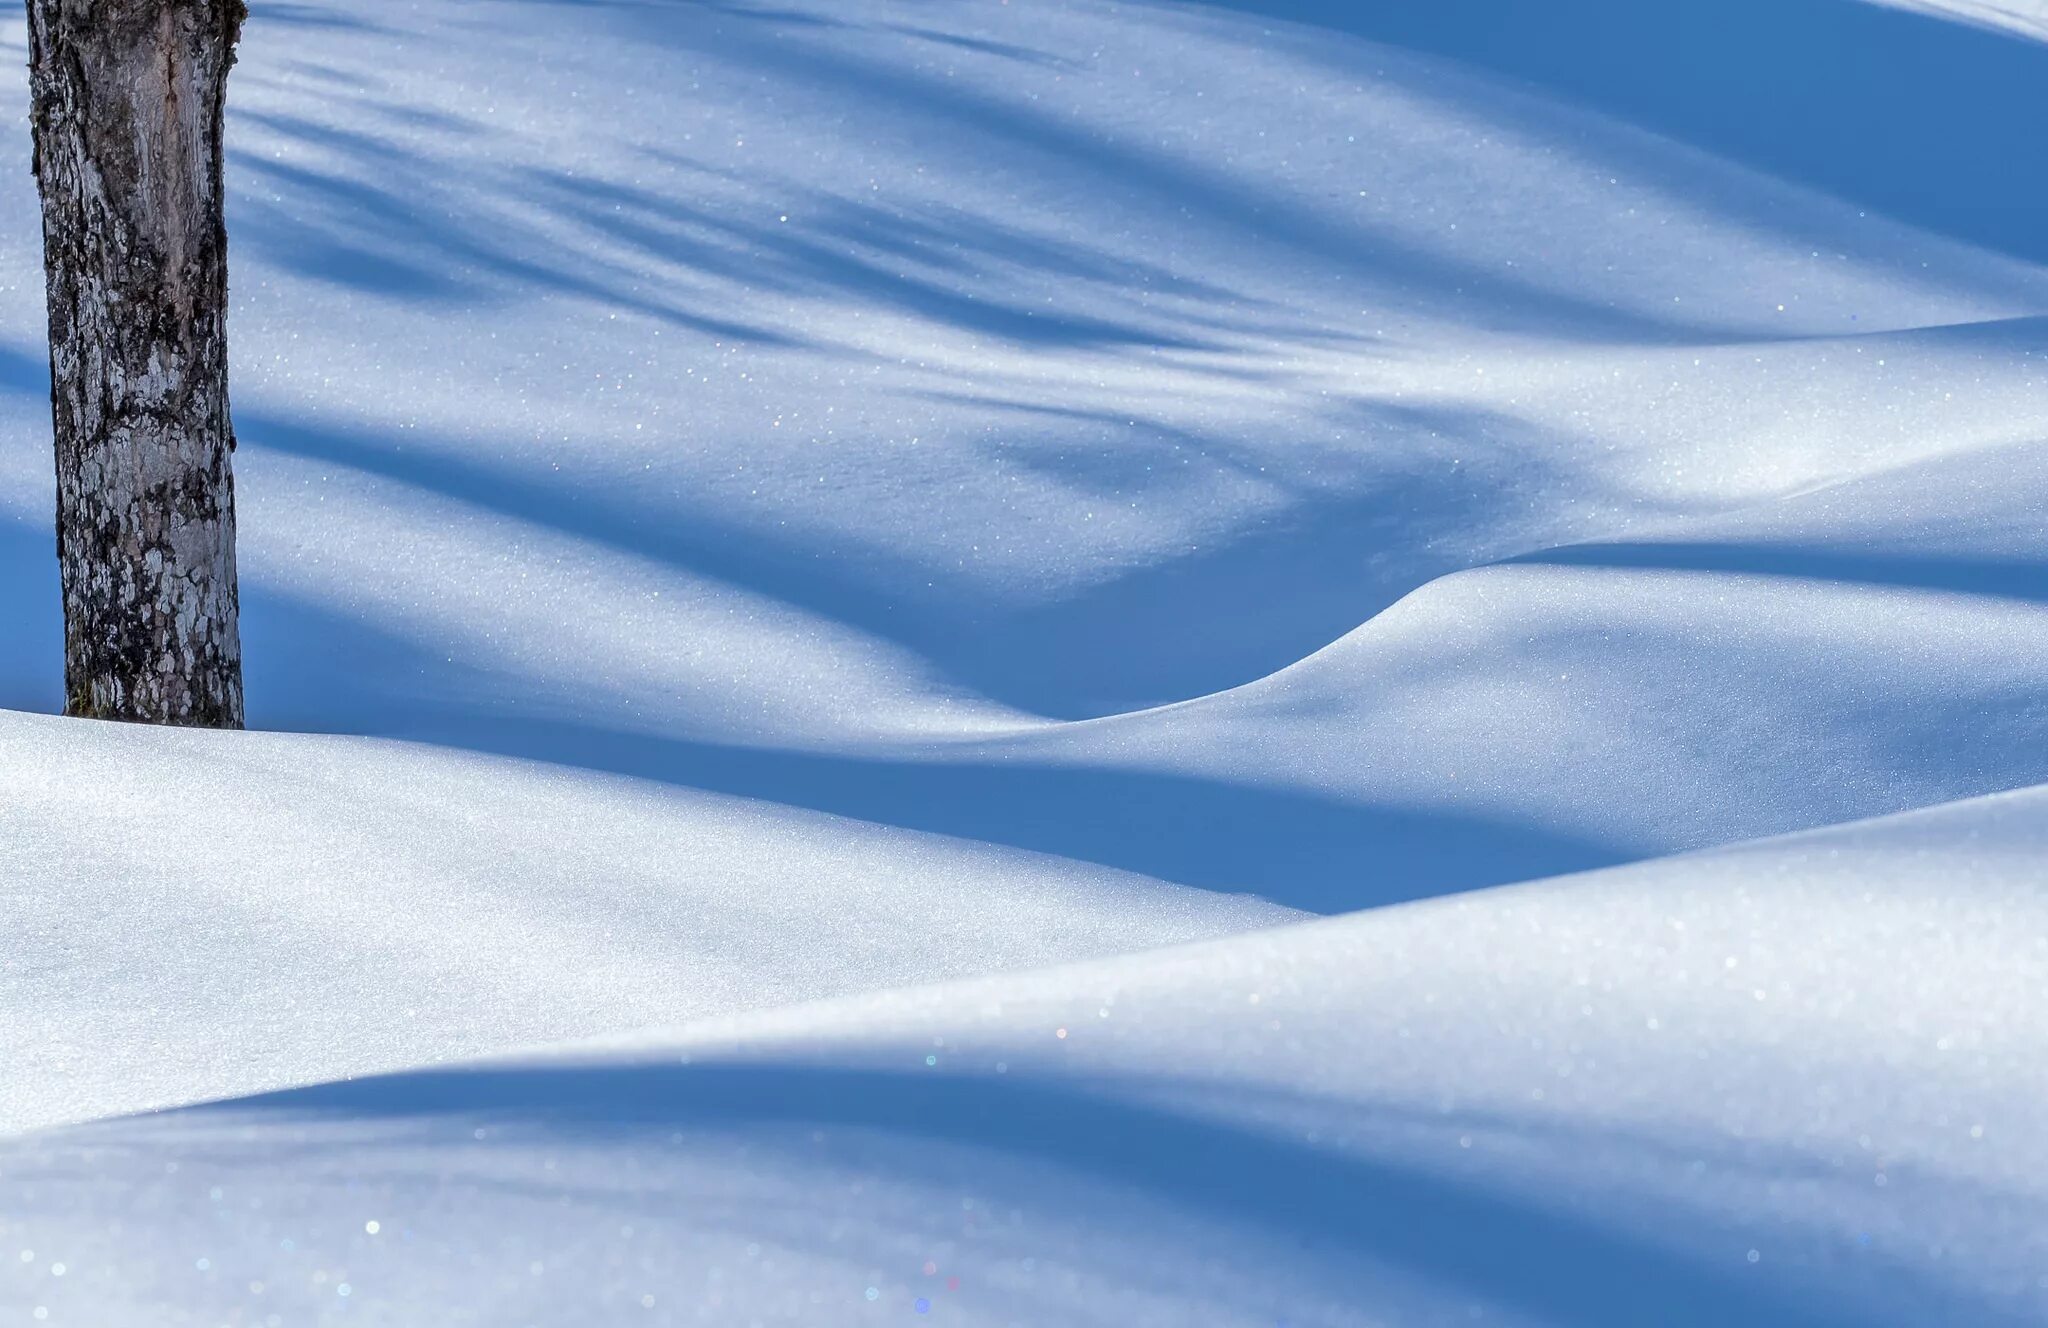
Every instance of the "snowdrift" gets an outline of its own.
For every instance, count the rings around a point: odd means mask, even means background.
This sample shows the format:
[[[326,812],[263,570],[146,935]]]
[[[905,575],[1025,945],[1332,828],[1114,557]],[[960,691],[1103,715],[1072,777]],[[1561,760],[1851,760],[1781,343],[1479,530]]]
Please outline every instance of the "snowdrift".
[[[0,1316],[60,1324],[968,1322],[998,1324],[2019,1324],[2043,1319],[2042,874],[2048,714],[2048,182],[2025,167],[2048,109],[2048,13],[2037,0],[1792,0],[1361,3],[1309,0],[256,0],[229,102],[233,341],[250,734],[153,733],[61,722],[41,281],[26,124],[1,125],[0,546]],[[22,20],[0,20],[0,95],[24,99]]]
[[[2037,1322],[2048,1306],[2041,1283],[2048,1048],[2032,1011],[2048,972],[2044,794],[2027,792],[1700,855],[1025,974],[842,999],[485,1064],[411,1071],[28,1135],[0,1146],[1,1237],[31,1253],[0,1262],[0,1294],[63,1318],[105,1322],[888,1322],[916,1316],[972,1324],[1751,1323],[1809,1325]]]

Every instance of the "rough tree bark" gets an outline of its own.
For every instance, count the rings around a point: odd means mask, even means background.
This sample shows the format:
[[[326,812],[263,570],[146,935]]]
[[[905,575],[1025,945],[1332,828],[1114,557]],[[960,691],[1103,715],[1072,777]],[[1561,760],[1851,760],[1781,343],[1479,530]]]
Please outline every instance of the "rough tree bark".
[[[36,174],[42,198],[58,489],[57,540],[64,603],[67,711],[75,716],[239,728],[243,719],[225,327],[227,285],[222,178],[222,134],[226,79],[246,10],[243,0],[27,0]]]

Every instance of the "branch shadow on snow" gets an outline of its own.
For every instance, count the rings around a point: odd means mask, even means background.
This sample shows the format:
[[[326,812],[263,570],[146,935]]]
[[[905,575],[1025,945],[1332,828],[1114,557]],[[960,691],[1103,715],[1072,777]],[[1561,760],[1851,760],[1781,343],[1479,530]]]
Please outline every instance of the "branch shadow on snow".
[[[965,393],[960,404],[1006,413],[1029,426],[1000,436],[1000,457],[1077,488],[1091,463],[1114,468],[1103,484],[1105,501],[1148,494],[1143,481],[1119,482],[1132,470],[1167,472],[1189,460],[1229,470],[1279,497],[1272,510],[1163,558],[1054,598],[961,622],[943,622],[911,645],[957,680],[1018,708],[1057,719],[1095,718],[1206,696],[1264,678],[1338,641],[1419,587],[1498,556],[1512,520],[1556,474],[1537,442],[1539,426],[1477,407],[1353,400],[1326,406],[1330,432],[1345,437],[1361,456],[1411,455],[1404,465],[1380,460],[1369,484],[1348,486],[1337,466],[1309,467],[1289,478],[1225,438],[1181,429],[1134,412],[1054,407]]]
[[[589,299],[730,339],[846,351],[731,312],[767,294],[873,302],[959,332],[1029,347],[1218,349],[1246,336],[1371,343],[1407,313],[1553,337],[1688,344],[1729,334],[1662,310],[1626,309],[1558,282],[1547,283],[1276,192],[1220,163],[1162,149],[1140,134],[1114,134],[1070,121],[1036,101],[859,50],[835,37],[867,28],[913,46],[926,42],[1014,61],[1028,52],[933,28],[869,23],[752,6],[569,0],[605,12],[645,39],[838,105],[880,143],[953,144],[949,169],[971,183],[970,198],[1028,169],[1051,196],[1094,200],[1080,238],[1035,233],[1005,220],[1015,209],[988,204],[934,219],[910,203],[814,189],[758,164],[706,202],[687,184],[646,190],[597,164],[571,172],[519,169],[503,146],[469,144],[455,153],[323,126],[318,108],[293,118],[242,111],[230,125],[231,230],[283,270],[401,301],[498,300],[511,285]],[[1340,324],[1211,283],[1161,282],[1161,274],[1197,261],[1223,272],[1320,272],[1373,310]],[[1163,252],[1188,254],[1167,265],[1134,261],[1091,235],[1128,229],[1135,218],[1171,225]],[[246,149],[245,122],[292,143],[285,156]],[[608,151],[678,165],[673,150],[622,139]],[[1047,252],[1083,259],[1095,272],[1083,279]],[[1000,178],[984,180],[989,161],[1005,163]]]
[[[1345,802],[1298,791],[1232,784],[1169,773],[1041,763],[999,750],[893,758],[738,747],[611,730],[590,723],[446,708],[407,714],[403,697],[379,703],[374,730],[437,744],[635,777],[818,811],[876,824],[1045,853],[1207,890],[1250,895],[1311,913],[1334,914],[1618,864],[1639,854],[1560,831],[1470,813]],[[346,717],[329,705],[326,726]]]
[[[1618,542],[1579,544],[1507,560],[1519,564],[1718,573],[1789,578],[1874,587],[1972,595],[2048,605],[2048,560],[1962,556],[1788,543]]]
[[[1293,492],[1275,514],[1159,562],[1036,604],[989,604],[977,585],[885,549],[848,544],[844,536],[806,536],[800,526],[744,527],[708,505],[687,513],[644,501],[632,486],[577,485],[556,473],[524,475],[411,434],[400,440],[246,411],[237,424],[245,445],[352,468],[753,591],[902,645],[958,686],[1031,713],[1062,719],[1092,718],[1197,697],[1259,679],[1337,640],[1419,585],[1486,558],[1458,544],[1458,537],[1548,478],[1534,460],[1506,455],[1529,435],[1527,425],[1481,412],[1356,402],[1346,405],[1346,426],[1361,436],[1453,437],[1471,465],[1389,470],[1366,489]],[[1229,442],[1128,415],[968,396],[962,403],[1017,422],[991,442],[1009,462],[1049,470],[1057,483],[1082,484],[1088,457],[1115,470],[1100,482],[1142,502],[1153,471],[1166,476],[1188,460],[1258,472],[1255,462],[1237,459]],[[1278,476],[1246,474],[1271,489]]]
[[[290,0],[250,0],[245,35],[259,34],[268,25],[275,24],[302,29],[380,33],[389,32],[383,26],[341,9],[315,4],[295,3]]]
[[[873,823],[1072,858],[1197,888],[1254,895],[1304,911],[1330,914],[1616,864],[1637,853],[1563,831],[1470,813],[1353,803],[1300,791],[1232,784],[1170,773],[1047,764],[1020,750],[935,748],[892,755],[791,751],[702,742],[613,726],[613,720],[542,714],[515,677],[498,678],[364,619],[267,587],[259,576],[245,584],[243,629],[251,721],[263,728],[390,736],[768,801]],[[569,507],[591,532],[630,530],[601,508]],[[280,435],[269,422],[243,425],[252,445],[275,446]],[[1022,657],[1024,664],[1076,645],[1069,634]],[[1075,607],[1082,631],[1090,615],[1115,611],[1095,600]],[[996,656],[1011,633],[968,647]],[[555,522],[563,515],[558,498],[532,515]],[[403,454],[407,463],[433,464],[422,449]],[[816,597],[830,583],[813,580],[803,592]],[[938,623],[933,640],[958,638]],[[1025,624],[1041,632],[1055,625],[1039,619]],[[353,463],[362,458],[307,452]],[[826,604],[844,616],[844,600]]]
[[[1604,866],[1637,857],[1634,846],[1593,840],[1575,831],[1460,812],[1360,803],[1150,771],[1063,767],[1001,745],[860,755],[771,750],[693,741],[635,727],[628,716],[535,714],[513,679],[485,678],[393,637],[363,648],[374,627],[338,619],[279,629],[259,591],[249,607],[251,713],[265,726],[385,734],[773,801],[879,824],[1050,853],[1205,889],[1254,894],[1290,907],[1332,913]],[[1224,670],[1265,664],[1259,650],[1322,646],[1408,587],[1376,584],[1362,558],[1403,509],[1449,510],[1441,492],[1391,492],[1385,514],[1354,502],[1329,506],[1326,527],[1278,527],[1005,621],[969,621],[945,607],[972,601],[953,587],[924,609],[887,591],[923,580],[902,567],[862,566],[858,549],[773,547],[708,515],[679,522],[607,492],[564,489],[556,477],[519,478],[408,434],[407,446],[257,418],[243,424],[251,445],[339,463],[735,584],[858,627],[917,651],[954,679],[1012,701],[1061,700],[1143,681],[1238,682]],[[1646,544],[1570,546],[1509,561],[1792,576],[1832,582],[2048,601],[2048,569],[2043,564],[1836,548]],[[1937,734],[1894,721],[1895,768],[1911,768],[1917,743],[1939,748]],[[1238,635],[1213,652],[1194,633],[1218,621]],[[1957,697],[1958,716],[2010,699]],[[1362,559],[1352,576],[1329,575],[1348,549]],[[1309,587],[1287,597],[1259,594],[1273,583]],[[1175,621],[1176,606],[1202,605],[1191,625]]]
[[[1654,1237],[1627,1212],[1588,1217],[1569,1193],[1546,1198],[1404,1161],[1399,1149],[1373,1155],[1309,1143],[1160,1104],[1159,1085],[1038,1075],[916,1074],[787,1062],[626,1062],[416,1071],[269,1094],[152,1117],[172,1135],[182,1125],[244,1127],[275,1111],[290,1119],[453,1119],[452,1150],[435,1180],[442,1193],[472,1170],[484,1190],[503,1178],[491,1150],[575,1143],[673,1146],[689,1133],[744,1140],[749,1150],[791,1150],[795,1161],[818,1158],[816,1130],[860,1132],[863,1169],[950,1189],[968,1174],[984,1199],[1040,1210],[1077,1177],[1286,1245],[1313,1271],[1312,1293],[1339,1296],[1388,1266],[1516,1316],[1579,1328],[1719,1328],[1734,1323],[1800,1328],[1964,1320],[1991,1328],[2020,1322],[1993,1305],[1956,1303],[1966,1293],[1921,1281],[1912,1271],[1868,1257],[1856,1261],[1854,1305],[1821,1293],[1794,1272],[1744,1263],[1740,1250],[1761,1238],[1752,1223],[1737,1233],[1684,1210],[1668,1209]],[[972,1149],[1022,1166],[989,1173],[954,1149]],[[481,1120],[515,1128],[491,1132],[514,1143],[474,1143],[469,1127]],[[1373,1116],[1359,1110],[1346,1131],[1370,1138]],[[1292,1296],[1278,1288],[1268,1312],[1285,1311]],[[1027,1182],[1033,1193],[1004,1193]]]
[[[1421,242],[1394,227],[1375,225],[1276,193],[1269,186],[1232,174],[1232,163],[1160,149],[1141,134],[1118,134],[1061,116],[1035,101],[998,95],[993,88],[826,43],[762,38],[736,26],[706,33],[670,7],[640,8],[638,28],[652,38],[841,99],[875,118],[876,131],[903,136],[909,126],[935,125],[968,137],[984,150],[969,160],[998,159],[1050,181],[1068,180],[1112,217],[1178,218],[1191,252],[1211,237],[1287,270],[1316,269],[1326,281],[1357,283],[1351,293],[1380,319],[1404,310],[1503,331],[1536,332],[1549,337],[1662,344],[1691,343],[1720,336],[1724,330],[1647,309],[1625,309],[1560,283],[1546,283]],[[1358,342],[1377,341],[1377,334],[1357,332]]]
[[[502,681],[349,615],[253,583],[246,590],[244,626],[251,722],[275,730],[379,735],[771,802],[879,825],[1044,853],[1206,890],[1251,895],[1306,912],[1333,914],[1618,864],[1638,853],[1538,826],[1459,812],[1350,803],[1301,791],[1231,784],[1170,773],[1050,764],[998,747],[878,755],[780,750],[712,743],[608,728],[602,722],[537,715],[507,686],[508,701],[493,703]]]
[[[2020,167],[2038,158],[2038,126],[2048,122],[2048,46],[1957,19],[1945,19],[1867,0],[1545,0],[1428,0],[1196,0],[1210,8],[1318,26],[1491,71],[1788,181],[1803,184],[1928,231],[2035,263],[2048,261],[2048,174]]]

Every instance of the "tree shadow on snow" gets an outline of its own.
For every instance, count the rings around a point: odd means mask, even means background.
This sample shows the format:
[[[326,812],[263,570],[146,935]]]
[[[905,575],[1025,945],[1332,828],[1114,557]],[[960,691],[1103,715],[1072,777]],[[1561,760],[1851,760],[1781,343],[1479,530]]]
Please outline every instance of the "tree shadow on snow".
[[[1022,231],[991,206],[945,218],[935,242],[914,207],[814,189],[755,165],[743,182],[755,195],[702,207],[587,170],[564,174],[501,168],[489,149],[439,154],[321,126],[317,109],[300,118],[240,114],[229,124],[233,177],[258,179],[257,189],[231,185],[231,230],[284,270],[389,297],[425,301],[503,297],[505,283],[584,297],[731,339],[790,344],[788,330],[730,316],[740,293],[861,298],[967,333],[1029,346],[1209,348],[1277,331],[1306,339],[1378,340],[1366,326],[1337,327],[1217,288],[1174,304],[1160,299],[1156,265],[1132,262],[1102,248],[1092,256],[1099,274],[1084,282],[1034,259],[1051,237],[1013,244]],[[1113,135],[1073,122],[1034,99],[867,52],[839,37],[868,27],[912,45],[940,40],[951,49],[1003,46],[925,26],[860,24],[818,13],[729,4],[565,0],[569,7],[601,8],[644,39],[847,106],[850,120],[881,142],[950,146],[954,169],[975,180],[990,161],[1044,179],[1048,195],[1093,199],[1092,230],[1124,229],[1132,218],[1166,219],[1188,253],[1235,253],[1217,271],[1315,270],[1354,289],[1382,323],[1404,310],[1551,337],[1689,344],[1725,334],[1665,311],[1633,310],[1421,243],[1397,229],[1332,215],[1231,174],[1230,166],[1160,149],[1140,133]],[[317,151],[284,158],[238,147],[245,120]],[[1069,255],[1095,249],[1093,240],[1061,240]],[[1047,298],[1046,277],[1065,279],[1058,298]],[[616,145],[659,160],[643,142]],[[949,255],[972,259],[967,269],[948,270]],[[786,222],[761,225],[771,206]]]
[[[262,29],[272,24],[301,29],[343,30],[376,33],[388,32],[384,27],[349,12],[343,7],[293,2],[289,0],[249,0],[246,34],[261,33]]]
[[[1790,543],[1673,542],[1584,543],[1508,559],[1519,564],[1703,572],[1813,580],[1853,585],[1973,595],[2048,605],[2048,561],[2036,559],[1977,557]]]
[[[1159,1085],[1008,1075],[916,1074],[790,1063],[701,1061],[690,1064],[608,1063],[418,1071],[279,1092],[155,1117],[169,1131],[219,1118],[233,1128],[273,1111],[296,1117],[458,1119],[456,1154],[440,1165],[437,1188],[472,1169],[486,1187],[503,1173],[467,1127],[481,1120],[516,1128],[492,1133],[527,1148],[538,1125],[545,1141],[632,1142],[644,1132],[671,1146],[683,1132],[739,1136],[750,1150],[790,1147],[798,1160],[819,1157],[813,1132],[851,1130],[908,1145],[860,1152],[864,1169],[949,1188],[970,1174],[977,1189],[1018,1184],[963,1170],[971,1161],[921,1145],[936,1143],[989,1152],[1031,1169],[1033,1193],[982,1196],[1042,1211],[1068,1177],[1106,1185],[1291,1247],[1320,1277],[1314,1292],[1340,1295],[1388,1266],[1521,1318],[1578,1328],[1721,1328],[1735,1324],[1798,1328],[1961,1321],[2000,1328],[2024,1318],[1867,1254],[1832,1275],[1855,1301],[1825,1292],[1829,1272],[1746,1263],[1740,1251],[1764,1238],[1752,1223],[1735,1232],[1696,1212],[1667,1208],[1660,1228],[1645,1228],[1638,1214],[1575,1207],[1573,1194],[1531,1193],[1403,1160],[1397,1150],[1375,1156],[1318,1145],[1161,1106]],[[1374,1117],[1362,1109],[1346,1130],[1369,1137]]]
[[[1353,401],[1344,408],[1346,425],[1367,447],[1376,439],[1455,438],[1467,464],[1387,468],[1370,487],[1296,492],[1274,515],[1158,562],[1035,604],[990,605],[975,586],[884,549],[848,544],[843,537],[807,538],[791,526],[764,532],[703,506],[687,513],[645,502],[632,487],[576,486],[553,473],[529,475],[466,456],[459,447],[324,427],[251,411],[237,425],[247,445],[353,468],[753,591],[905,646],[954,683],[980,695],[1052,719],[1092,718],[1196,697],[1259,679],[1331,643],[1423,583],[1488,558],[1458,538],[1548,479],[1522,423],[1476,411]],[[1090,463],[1113,470],[1100,483],[1142,502],[1154,471],[1164,477],[1190,461],[1221,467],[1236,465],[1231,444],[1142,418],[970,397],[967,402],[1019,422],[994,442],[1008,462],[1048,469],[1056,483],[1084,485]],[[1278,477],[1248,473],[1246,479],[1272,489]]]
[[[34,520],[11,516],[0,507],[0,708],[54,713],[63,706],[62,600],[53,521],[49,514]],[[0,394],[28,398],[41,423],[26,439],[17,434],[7,446],[31,446],[39,452],[39,465],[50,466],[47,406],[50,384],[47,359],[0,344]],[[54,475],[45,491],[54,507]]]
[[[1377,0],[1191,0],[1210,8],[1314,25],[1492,71],[1782,179],[1809,186],[1931,232],[2032,262],[2048,261],[2048,173],[2024,167],[2039,158],[2039,126],[2048,122],[2048,45],[1954,19],[1939,18],[1866,0]]]
[[[449,708],[408,712],[403,697],[376,702],[375,730],[427,742],[637,777],[839,815],[870,823],[1031,850],[1220,892],[1247,894],[1313,913],[1334,914],[1617,864],[1640,854],[1545,827],[1458,811],[1345,802],[1305,792],[1227,783],[1176,774],[1047,764],[997,750],[881,757],[737,747],[610,730],[589,723]]]
[[[51,713],[63,707],[63,646],[61,594],[53,534],[48,524],[19,521],[0,511],[0,708]]]

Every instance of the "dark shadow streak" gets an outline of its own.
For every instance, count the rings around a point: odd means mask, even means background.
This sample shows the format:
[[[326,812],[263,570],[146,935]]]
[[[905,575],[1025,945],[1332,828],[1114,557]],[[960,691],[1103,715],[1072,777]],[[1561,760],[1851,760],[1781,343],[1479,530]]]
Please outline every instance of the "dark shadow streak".
[[[291,2],[287,0],[249,0],[249,27],[245,32],[245,40],[262,40],[264,28],[273,23],[297,28],[339,30],[372,33],[389,33],[388,28],[345,12],[342,8]]]
[[[1311,912],[1335,913],[1615,864],[1638,854],[1559,831],[1468,814],[1355,804],[1301,792],[1233,785],[1181,775],[1072,767],[1013,757],[999,748],[907,753],[898,758],[738,747],[607,728],[603,722],[527,715],[517,702],[493,703],[497,679],[446,660],[370,623],[276,592],[257,581],[245,588],[244,625],[251,721],[261,728],[390,736],[634,777],[804,808],[882,825],[1053,854],[1203,889],[1252,894]],[[535,495],[529,516],[560,526],[566,502]],[[272,422],[244,424],[249,437],[274,446],[281,440]],[[577,518],[619,540],[621,524],[587,510]],[[479,481],[451,488],[490,503],[499,497]],[[437,463],[408,453],[406,463]],[[359,463],[352,450],[333,458]],[[309,694],[305,678],[322,680]]]
[[[62,605],[53,513],[43,522],[27,522],[0,515],[0,708],[49,713],[59,712],[63,704],[63,652]],[[47,359],[0,345],[0,392],[23,394],[46,401],[51,390]]]
[[[271,181],[279,197],[293,199],[292,209],[258,194],[237,190],[229,204],[231,230],[284,269],[333,284],[396,298],[432,302],[503,299],[502,283],[519,283],[635,313],[707,336],[773,346],[800,345],[789,333],[697,312],[641,291],[631,275],[608,270],[602,261],[552,245],[530,259],[496,238],[448,226],[426,207],[436,196],[426,184],[410,191],[271,159],[230,146],[227,155],[234,172]],[[362,135],[292,128],[290,118],[270,116],[264,127],[362,158],[365,150],[347,145]],[[311,205],[328,210],[325,218],[292,211]]]
[[[1220,293],[1139,263],[1119,263],[979,217],[959,217],[953,230],[898,209],[882,208],[815,191],[791,191],[792,209],[806,216],[805,226],[763,229],[734,222],[651,191],[550,170],[531,170],[524,194],[536,200],[552,199],[555,214],[662,264],[676,264],[750,288],[792,294],[844,291],[971,334],[1032,346],[1220,350],[1212,341],[1166,330],[1158,318],[1117,321],[999,296],[990,269],[1002,265],[1060,275],[1123,290],[1177,290],[1216,298]]]
[[[1484,465],[1384,477],[1369,493],[1308,496],[1280,517],[1043,605],[980,609],[972,586],[921,593],[935,573],[872,547],[764,545],[759,532],[734,527],[711,510],[677,514],[641,508],[628,496],[569,488],[431,446],[409,446],[252,412],[238,417],[244,444],[351,467],[766,595],[903,645],[962,687],[1033,713],[1056,718],[1092,718],[1200,696],[1255,680],[1331,643],[1420,584],[1469,564],[1438,545],[1489,511],[1515,501],[1532,462],[1507,481],[1490,480]],[[1516,422],[1480,413],[1356,404],[1349,424],[1361,432],[1444,433],[1488,449],[1527,434]],[[1228,444],[1145,424],[1118,440],[1119,461],[1169,459],[1171,449],[1228,464]],[[1069,411],[1074,422],[1100,432],[1124,424],[1113,415]],[[1010,461],[1034,464],[1034,445],[1022,431],[1004,451]],[[1077,464],[1055,458],[1049,463],[1070,483]]]
[[[1539,330],[1548,336],[1670,344],[1697,342],[1703,329],[1644,311],[1608,306],[1566,290],[1548,288],[1426,248],[1389,231],[1374,230],[1246,189],[1218,167],[1090,132],[1050,113],[937,76],[813,43],[748,40],[731,33],[715,44],[677,24],[644,24],[650,35],[876,107],[909,124],[934,120],[977,135],[1006,152],[1039,159],[1060,173],[1087,172],[1104,195],[1152,215],[1190,215],[1236,232],[1269,255],[1292,251],[1414,302],[1439,317],[1460,316],[1480,326]],[[877,131],[904,132],[882,119]]]
[[[1870,1299],[1852,1308],[1802,1294],[1777,1272],[1740,1263],[1727,1251],[1725,1272],[1617,1224],[1592,1221],[1565,1208],[1392,1161],[1306,1145],[1127,1099],[1125,1085],[887,1073],[821,1066],[715,1063],[684,1065],[615,1064],[421,1071],[274,1093],[178,1114],[266,1111],[375,1117],[529,1118],[561,1133],[599,1139],[646,1130],[838,1126],[975,1148],[1087,1175],[1226,1222],[1248,1224],[1325,1263],[1339,1283],[1370,1273],[1359,1261],[1383,1261],[1543,1322],[1585,1328],[1724,1328],[1734,1324],[1797,1328],[1849,1328],[1872,1323],[1871,1305],[1886,1305],[1879,1322],[1921,1322],[1934,1299],[1947,1321],[2006,1326],[2019,1320],[1985,1305],[1955,1305],[1953,1290],[1923,1286],[1904,1270],[1867,1262],[1857,1274]],[[1719,1253],[1722,1240],[1695,1241]]]
[[[34,525],[0,516],[0,643],[0,708],[48,713],[61,710],[64,648],[61,621],[61,595],[54,534],[49,525]]]
[[[746,748],[609,730],[594,725],[454,706],[410,706],[403,695],[328,698],[315,727],[330,731],[359,717],[372,733],[636,777],[844,816],[866,822],[1051,854],[1203,889],[1250,894],[1311,913],[1339,913],[1615,864],[1639,855],[1549,829],[1466,813],[1349,803],[1301,792],[1235,785],[1176,774],[1070,766],[1011,759],[999,751],[883,757]]]
[[[1792,544],[1639,543],[1579,544],[1532,554],[1506,561],[1523,564],[1655,570],[1678,570],[1793,578],[1882,587],[1974,595],[2048,605],[2048,561],[1956,556]]]
[[[920,140],[919,125],[942,124],[951,132],[974,137],[1006,161],[1043,163],[1056,177],[1080,179],[1105,200],[1154,216],[1185,217],[1228,231],[1268,256],[1293,253],[1327,266],[1336,278],[1363,277],[1362,297],[1398,300],[1438,318],[1461,317],[1478,325],[1598,341],[1620,339],[1657,344],[1687,344],[1728,335],[1729,329],[1702,327],[1652,310],[1623,308],[1565,289],[1532,284],[1507,271],[1459,259],[1384,229],[1373,229],[1241,184],[1222,166],[1091,131],[1025,100],[1012,100],[961,80],[802,36],[854,25],[732,3],[645,3],[640,0],[520,0],[606,10],[643,38],[836,97],[861,108],[865,133]]]

